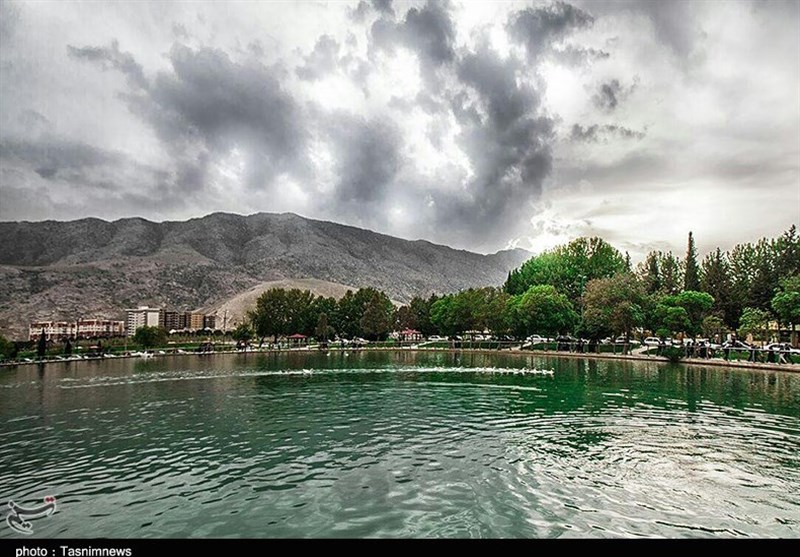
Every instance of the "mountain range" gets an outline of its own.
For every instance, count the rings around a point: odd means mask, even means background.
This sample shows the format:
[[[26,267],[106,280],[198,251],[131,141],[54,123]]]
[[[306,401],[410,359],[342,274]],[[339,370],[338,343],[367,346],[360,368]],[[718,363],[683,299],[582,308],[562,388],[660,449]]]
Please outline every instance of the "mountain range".
[[[258,292],[273,284],[306,287],[319,294],[338,296],[349,288],[371,286],[385,291],[392,299],[403,303],[415,295],[450,292],[465,288],[502,284],[509,270],[518,266],[532,254],[524,250],[507,250],[488,255],[459,250],[422,240],[410,241],[346,225],[305,218],[297,215],[260,213],[246,216],[218,212],[204,217],[181,221],[152,222],[138,217],[109,221],[93,218],[72,221],[0,222],[0,333],[10,338],[25,338],[30,321],[56,319],[72,320],[83,317],[123,318],[124,308],[147,304],[180,310],[240,308]]]

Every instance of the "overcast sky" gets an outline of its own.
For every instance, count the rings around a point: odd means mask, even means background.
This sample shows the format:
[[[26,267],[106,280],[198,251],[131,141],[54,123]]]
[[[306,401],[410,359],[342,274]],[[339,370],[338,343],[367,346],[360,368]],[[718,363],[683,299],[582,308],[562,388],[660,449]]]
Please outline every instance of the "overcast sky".
[[[701,251],[778,234],[800,218],[800,2],[634,2],[607,0],[560,2],[108,2],[0,2],[0,220],[145,217],[154,220],[186,219],[214,212],[290,212],[483,252],[515,245],[538,251],[583,235],[600,235],[638,260],[649,249],[684,251],[687,231],[693,230]]]

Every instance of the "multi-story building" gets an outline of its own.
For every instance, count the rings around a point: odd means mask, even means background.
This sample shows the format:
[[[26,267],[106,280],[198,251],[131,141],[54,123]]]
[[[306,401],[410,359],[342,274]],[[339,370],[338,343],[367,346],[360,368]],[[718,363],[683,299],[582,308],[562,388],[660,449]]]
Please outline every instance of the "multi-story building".
[[[63,338],[74,338],[76,334],[76,323],[65,321],[43,321],[31,323],[29,327],[29,340],[38,340],[44,330],[45,337],[48,341],[53,340],[57,341]]]
[[[186,328],[182,324],[180,319],[181,315],[177,311],[173,311],[165,310],[163,313],[163,327],[168,331],[177,331]]]
[[[187,329],[193,331],[202,330],[205,325],[205,315],[202,313],[192,312],[187,314]]]
[[[147,306],[141,306],[135,309],[130,309],[126,310],[126,331],[128,336],[133,336],[138,329],[144,326],[158,327],[163,325],[162,312],[159,308],[151,308]]]
[[[217,329],[216,319],[216,315],[205,315],[204,322],[204,328],[212,330],[212,331]]]
[[[79,319],[76,324],[76,333],[77,337],[82,338],[112,337],[125,336],[125,322],[122,321],[95,318],[93,319]]]

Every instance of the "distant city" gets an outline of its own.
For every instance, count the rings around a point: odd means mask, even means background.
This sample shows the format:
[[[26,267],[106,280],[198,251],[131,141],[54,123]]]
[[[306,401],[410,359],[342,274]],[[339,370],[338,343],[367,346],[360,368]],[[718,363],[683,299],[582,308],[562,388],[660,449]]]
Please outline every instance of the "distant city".
[[[169,334],[184,333],[211,332],[217,330],[218,321],[216,314],[207,314],[199,312],[182,312],[147,306],[140,306],[134,309],[126,309],[126,320],[114,320],[102,318],[82,318],[72,321],[40,321],[29,323],[29,340],[38,340],[43,332],[48,341],[72,339],[107,338],[133,336],[139,328],[146,326],[164,328]],[[226,324],[222,323],[224,329]]]

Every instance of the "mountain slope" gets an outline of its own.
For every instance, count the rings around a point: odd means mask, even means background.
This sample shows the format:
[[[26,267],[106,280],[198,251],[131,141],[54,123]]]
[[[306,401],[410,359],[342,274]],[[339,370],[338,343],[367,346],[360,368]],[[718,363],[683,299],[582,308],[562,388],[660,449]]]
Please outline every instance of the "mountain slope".
[[[454,291],[462,288],[501,284],[509,271],[531,255],[521,249],[483,255],[421,241],[410,241],[335,223],[308,219],[292,214],[256,214],[248,216],[217,213],[188,221],[156,223],[136,218],[108,222],[94,218],[67,222],[0,222],[0,331],[15,338],[26,330],[28,321],[39,319],[68,319],[93,315],[120,317],[124,308],[146,303],[185,309],[213,307],[263,282],[287,279],[315,279],[353,287],[372,286],[386,291],[391,298],[404,302],[413,296]]]

